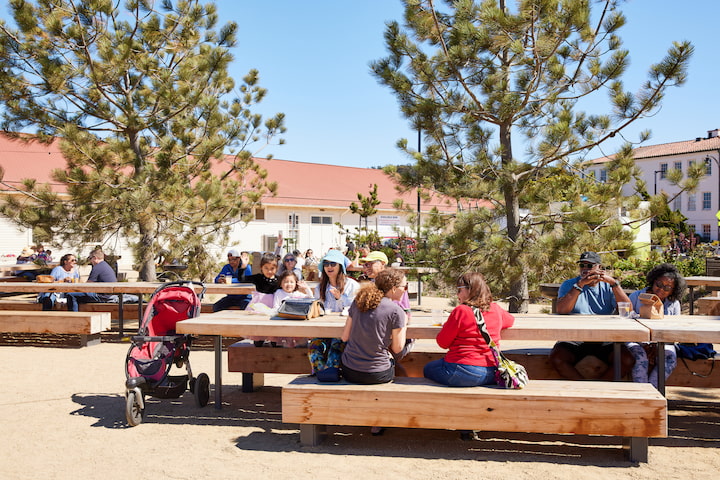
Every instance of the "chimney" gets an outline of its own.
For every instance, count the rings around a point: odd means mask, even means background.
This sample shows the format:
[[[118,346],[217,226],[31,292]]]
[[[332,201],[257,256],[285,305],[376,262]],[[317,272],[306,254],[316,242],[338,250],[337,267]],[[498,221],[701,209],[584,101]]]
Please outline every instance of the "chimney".
[[[709,129],[707,138],[709,139],[718,137],[719,131],[719,129],[713,129],[715,130],[710,130]]]

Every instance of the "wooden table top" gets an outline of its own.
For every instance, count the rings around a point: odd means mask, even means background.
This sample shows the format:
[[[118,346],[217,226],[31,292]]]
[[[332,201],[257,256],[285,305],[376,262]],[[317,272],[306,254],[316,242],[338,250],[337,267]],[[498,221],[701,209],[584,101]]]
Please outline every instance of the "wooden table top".
[[[9,293],[35,293],[58,292],[81,292],[115,294],[123,293],[140,295],[154,293],[157,288],[164,284],[157,282],[82,282],[78,283],[64,282],[45,283],[31,282],[0,282],[0,292]],[[253,284],[206,284],[206,294],[252,294],[256,289]],[[200,287],[196,285],[195,290],[200,292]]]
[[[638,319],[637,321],[651,330],[651,341],[662,342],[701,343],[707,343],[720,342],[720,316],[690,315],[681,315],[679,316],[669,316],[662,319]]]
[[[504,330],[501,335],[503,340],[627,341],[650,341],[649,329],[633,320],[620,318],[616,316],[579,316],[535,314],[537,315],[518,315],[512,328]],[[241,311],[229,310],[210,314],[202,314],[195,318],[178,322],[177,332],[182,333],[246,337],[251,336],[276,336],[310,338],[317,337],[340,337],[346,318],[335,313],[307,321],[274,320],[266,315],[259,315]],[[432,324],[432,318],[429,314],[421,315],[414,312],[407,333],[408,338],[425,339],[435,339],[441,326]]]
[[[707,286],[716,287],[720,286],[720,277],[712,276],[693,276],[684,278],[688,286]]]

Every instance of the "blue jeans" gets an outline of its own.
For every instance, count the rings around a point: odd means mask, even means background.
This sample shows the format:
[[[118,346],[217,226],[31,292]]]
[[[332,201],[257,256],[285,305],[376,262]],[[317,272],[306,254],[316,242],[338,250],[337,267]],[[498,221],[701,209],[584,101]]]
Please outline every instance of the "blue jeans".
[[[429,379],[444,385],[456,387],[465,387],[496,384],[495,375],[497,367],[488,367],[467,365],[447,362],[443,358],[427,363],[424,368],[424,376]]]
[[[79,311],[79,303],[101,303],[104,301],[98,294],[94,293],[87,293],[73,292],[71,293],[67,293],[65,294],[67,301],[67,307],[68,311]]]

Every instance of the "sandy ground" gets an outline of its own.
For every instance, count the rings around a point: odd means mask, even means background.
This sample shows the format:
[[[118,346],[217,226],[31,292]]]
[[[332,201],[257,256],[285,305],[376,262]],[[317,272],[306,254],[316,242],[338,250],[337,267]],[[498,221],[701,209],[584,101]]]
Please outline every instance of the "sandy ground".
[[[669,438],[650,440],[649,463],[636,465],[624,460],[618,438],[482,432],[480,441],[462,442],[457,432],[432,430],[390,429],[381,437],[370,437],[368,427],[330,427],[330,438],[319,447],[300,447],[297,426],[280,422],[280,387],[294,377],[287,375],[267,375],[264,389],[248,394],[240,392],[240,373],[224,373],[223,408],[218,411],[211,402],[206,408],[197,408],[189,391],[178,400],[148,400],[146,421],[137,427],[126,426],[124,410],[124,360],[128,344],[105,343],[81,349],[26,347],[0,347],[3,387],[0,397],[0,479],[128,478],[197,479],[263,478],[454,479],[481,478],[508,479],[687,478],[716,477],[720,467],[720,389],[669,389]],[[194,373],[206,372],[213,378],[213,352],[196,350],[190,355]]]

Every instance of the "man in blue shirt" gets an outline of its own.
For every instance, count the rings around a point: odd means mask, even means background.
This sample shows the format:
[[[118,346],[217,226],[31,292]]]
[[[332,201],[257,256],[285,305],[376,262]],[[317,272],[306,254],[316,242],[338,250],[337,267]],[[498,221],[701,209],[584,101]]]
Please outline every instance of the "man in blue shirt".
[[[104,252],[100,249],[95,249],[90,254],[88,259],[92,265],[92,269],[86,282],[108,282],[113,283],[118,281],[114,270],[105,260]],[[66,293],[67,306],[68,311],[78,311],[79,307],[79,303],[91,303],[114,302],[118,301],[117,296],[111,295],[92,293]]]
[[[231,279],[230,283],[239,283],[241,277],[252,275],[252,267],[250,264],[249,252],[240,252],[236,249],[230,249],[227,254],[228,262],[215,278],[215,283],[227,283],[227,278]],[[213,306],[213,312],[225,310],[233,306],[238,306],[244,310],[252,298],[250,295],[227,295],[216,302]]]
[[[609,315],[616,311],[617,302],[629,302],[629,298],[618,281],[606,273],[601,263],[600,255],[595,252],[583,252],[578,261],[580,275],[562,283],[558,292],[557,313],[564,314]],[[561,376],[570,379],[600,378],[610,380],[613,376],[613,342],[557,342],[550,355],[550,361]],[[592,374],[578,371],[577,364],[592,355],[606,364]],[[623,375],[632,368],[634,360],[623,346],[621,371]]]

